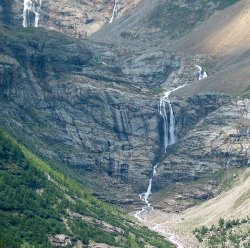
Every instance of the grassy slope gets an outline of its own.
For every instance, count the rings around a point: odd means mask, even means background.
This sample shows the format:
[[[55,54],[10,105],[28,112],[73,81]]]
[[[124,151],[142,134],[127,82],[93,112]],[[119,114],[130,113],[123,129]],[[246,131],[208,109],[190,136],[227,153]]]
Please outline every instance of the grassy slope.
[[[74,243],[79,240],[86,245],[91,241],[93,241],[119,247],[144,247],[147,243],[157,247],[172,247],[172,245],[165,241],[157,234],[145,228],[137,226],[130,218],[116,209],[96,199],[74,182],[61,173],[57,172],[5,132],[1,129],[0,134],[0,225],[1,232],[0,237],[0,247],[51,247],[48,238],[59,234],[68,235]],[[124,230],[124,235],[115,231],[109,232],[104,228],[107,223],[114,227],[118,227]],[[67,210],[84,215],[84,220],[80,218],[73,218]],[[67,224],[63,223],[62,218],[66,219]]]
[[[185,211],[181,215],[181,221],[177,223],[172,223],[172,225],[177,232],[183,235],[188,236],[192,239],[194,237],[192,231],[197,236],[201,243],[205,243],[208,247],[218,247],[218,244],[222,245],[225,240],[231,240],[230,246],[224,246],[227,247],[240,247],[238,242],[242,242],[243,238],[245,246],[242,247],[249,247],[249,243],[247,237],[249,237],[250,229],[250,223],[249,219],[250,215],[250,170],[248,167],[247,169],[243,169],[237,174],[232,175],[232,177],[226,179],[234,182],[230,190],[226,191],[214,198],[195,207],[193,207]],[[224,223],[222,226],[220,219],[224,219]],[[222,181],[221,183],[227,183]],[[249,234],[246,237],[245,234]]]

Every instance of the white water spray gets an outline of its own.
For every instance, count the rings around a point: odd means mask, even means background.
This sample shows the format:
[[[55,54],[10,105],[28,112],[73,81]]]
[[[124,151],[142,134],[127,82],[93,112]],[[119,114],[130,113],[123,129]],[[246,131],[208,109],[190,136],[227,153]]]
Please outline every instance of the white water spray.
[[[158,162],[153,168],[153,173],[152,178],[149,179],[149,184],[146,192],[145,192],[141,194],[139,194],[140,199],[144,201],[146,203],[147,207],[151,207],[152,208],[150,203],[149,202],[148,198],[152,192],[151,193],[152,186],[152,182],[155,175],[156,174],[156,170],[159,165]]]
[[[165,153],[168,146],[173,144],[176,143],[177,139],[175,132],[175,120],[174,113],[172,107],[171,101],[170,101],[169,97],[171,93],[187,85],[183,85],[172,89],[164,94],[164,96],[160,98],[160,101],[158,109],[158,113],[162,116],[163,120],[164,136],[164,153]],[[151,193],[152,188],[152,184],[154,177],[155,176],[157,172],[157,167],[159,166],[159,162],[153,167],[153,171],[152,176],[149,180],[149,184],[146,192],[140,194],[139,196],[142,201],[144,201],[145,204],[152,209],[153,209],[148,199]],[[147,208],[143,207],[140,211],[135,214],[136,218],[141,219],[139,216],[146,211],[148,211]],[[167,106],[169,109],[169,123],[168,120],[166,108]]]
[[[230,158],[231,154],[231,146],[229,146],[227,150],[228,156],[229,157],[227,161],[226,170],[230,169],[229,168],[229,167],[231,160]]]
[[[207,74],[207,72],[203,70],[201,66],[197,65],[194,66],[199,70],[198,73],[198,80],[200,80],[204,79],[208,77]]]
[[[117,8],[118,0],[114,0],[114,4],[111,18],[109,22],[110,25],[114,20],[115,16],[117,12]]]
[[[177,139],[175,132],[175,119],[173,111],[171,102],[169,98],[170,94],[175,91],[187,85],[183,85],[181,86],[180,86],[170,90],[164,94],[165,95],[160,98],[159,108],[158,111],[160,115],[161,115],[163,119],[163,123],[164,127],[163,126],[164,136],[164,151],[166,151],[167,147],[176,143]],[[168,118],[166,110],[166,103],[169,109],[169,121],[168,123]]]
[[[39,25],[40,11],[42,4],[42,0],[24,0],[23,15],[23,24],[22,22],[23,27],[31,27],[32,23],[31,25],[30,17],[30,13],[33,13],[35,16],[34,23],[34,27],[38,27]]]
[[[164,130],[163,128],[164,138],[164,151],[165,151],[167,147],[169,142],[168,139],[168,120],[166,110],[166,100],[165,102],[164,97],[161,97],[159,105],[159,107],[158,111],[161,116],[162,116],[163,120],[163,126]]]
[[[175,127],[175,119],[171,103],[170,99],[168,102],[170,114],[169,132],[169,137],[170,137],[169,141],[169,145],[171,145],[175,143],[176,143]]]
[[[163,120],[164,142],[164,155],[166,151],[166,150],[169,145],[172,145],[177,142],[177,139],[175,129],[175,119],[173,110],[171,102],[169,98],[170,94],[175,91],[176,91],[181,88],[186,86],[186,84],[172,89],[165,93],[160,99],[159,105],[158,108],[158,113],[162,116]],[[139,195],[140,199],[147,205],[140,210],[135,213],[134,216],[141,221],[147,221],[147,215],[150,211],[155,209],[150,205],[149,199],[148,199],[151,193],[153,180],[157,172],[157,169],[159,165],[159,163],[158,163],[153,167],[152,176],[149,180],[149,184],[146,192]],[[179,248],[183,248],[183,247],[177,240],[174,234],[171,234],[168,239],[170,241],[174,244]],[[158,225],[160,233],[164,231],[164,228],[160,225]],[[169,110],[169,122],[168,119],[167,112],[166,110],[167,106]]]

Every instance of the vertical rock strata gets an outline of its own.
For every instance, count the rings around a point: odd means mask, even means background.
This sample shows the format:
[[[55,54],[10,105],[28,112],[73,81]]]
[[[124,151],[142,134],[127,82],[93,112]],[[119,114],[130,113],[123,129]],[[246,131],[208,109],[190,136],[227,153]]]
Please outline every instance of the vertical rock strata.
[[[148,94],[143,83],[154,79],[153,75],[162,75],[159,80],[165,81],[164,73],[160,74],[163,67],[166,73],[171,70],[168,60],[161,56],[154,56],[159,62],[149,66],[145,73],[141,68],[146,68],[147,64],[144,60],[151,58],[149,54],[137,56],[141,59],[132,59],[134,66],[129,65],[126,58],[113,66],[109,65],[103,65],[94,51],[95,47],[85,42],[73,44],[71,39],[58,34],[52,36],[44,31],[39,31],[23,36],[23,31],[17,33],[20,40],[16,41],[12,38],[10,30],[3,27],[1,38],[2,49],[0,57],[0,78],[1,124],[5,126],[41,155],[60,164],[65,164],[74,171],[90,175],[90,179],[104,175],[114,179],[119,183],[132,184],[135,191],[139,192],[145,188],[152,169],[152,165],[160,159],[163,145],[162,134],[162,119],[157,112],[158,96],[153,96]],[[196,123],[223,104],[228,101],[227,97],[214,94],[196,96],[173,102],[173,109],[175,113],[178,137],[182,138]],[[133,86],[133,75],[136,75],[137,85],[141,85],[141,89]],[[101,58],[109,63],[110,56]],[[103,50],[102,54],[109,53],[113,51]],[[39,39],[40,35],[44,39]],[[148,73],[152,69],[152,74]]]
[[[164,160],[160,161],[163,153],[163,118],[158,114],[157,107],[160,96],[155,94],[161,90],[160,86],[166,81],[171,71],[180,67],[180,61],[164,51],[150,50],[145,51],[116,46],[109,46],[84,40],[78,41],[58,33],[37,29],[25,29],[19,30],[5,26],[0,26],[0,123],[9,129],[27,145],[44,157],[54,162],[59,166],[63,164],[76,174],[87,176],[92,183],[108,178],[112,182],[110,188],[118,188],[121,193],[124,185],[131,185],[137,194],[146,188],[154,163],[161,162],[153,187],[163,187],[174,181],[193,180],[219,170],[235,166],[249,165],[249,103],[245,101],[230,103],[229,97],[213,93],[193,96],[181,99],[171,99],[177,129],[178,143],[169,147]],[[18,2],[12,5],[5,1],[1,5],[1,13],[0,18],[14,24],[20,21],[13,16],[14,7]],[[73,36],[84,31],[75,29],[74,25],[65,30],[68,24],[55,21],[51,16],[47,16],[52,28],[58,30],[60,26],[64,32]],[[61,4],[65,10],[55,14],[55,19],[61,15],[70,16],[72,9],[66,12],[67,5]],[[43,8],[49,8],[48,2],[43,1]],[[42,26],[46,14],[41,19]],[[95,3],[85,2],[86,6]],[[55,6],[60,2],[54,0]],[[102,4],[98,1],[96,7]],[[87,22],[92,23],[90,18]]]
[[[249,100],[240,100],[240,101],[229,103],[220,107],[195,124],[177,144],[173,148],[168,151],[168,155],[161,165],[158,170],[158,176],[157,180],[158,186],[163,187],[168,183],[175,181],[193,180],[220,170],[225,170],[235,167],[249,166],[250,162],[250,153],[249,104]],[[185,125],[187,118],[182,114],[182,121],[178,124]],[[205,103],[204,96],[199,100],[203,99],[200,104]]]

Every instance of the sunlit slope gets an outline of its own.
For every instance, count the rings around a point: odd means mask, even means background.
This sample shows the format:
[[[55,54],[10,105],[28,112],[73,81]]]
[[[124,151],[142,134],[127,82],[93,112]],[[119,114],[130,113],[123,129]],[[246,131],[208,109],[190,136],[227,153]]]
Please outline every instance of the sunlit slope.
[[[211,225],[216,223],[220,218],[231,219],[245,218],[250,215],[250,169],[239,170],[240,171],[232,175],[228,180],[236,181],[234,185],[230,190],[225,192],[214,198],[198,206],[191,208],[187,210],[183,213],[184,220],[182,221],[187,225],[193,225],[197,226],[204,225]]]
[[[233,95],[240,95],[250,84],[250,5],[250,1],[242,0],[236,4],[215,13],[211,17],[182,39],[178,43],[175,49],[182,51],[207,54],[211,57],[211,61],[207,64],[204,65],[207,71],[209,77],[206,79],[189,86],[181,92],[185,95],[208,92],[220,92]]]
[[[173,221],[170,225],[178,234],[184,237],[187,237],[189,241],[195,245],[191,247],[249,247],[250,215],[250,168],[238,171],[236,171],[227,178],[231,182],[220,182],[223,183],[228,183],[235,182],[231,189],[208,201],[198,206],[188,209],[180,215],[179,220]],[[227,244],[226,246],[222,246],[222,244]]]
[[[250,47],[250,3],[248,0],[241,0],[240,2],[222,10],[216,12],[208,19],[204,23],[200,25],[189,34],[179,41],[177,47],[180,49],[185,49],[203,52],[208,53],[219,56],[223,56],[230,55],[236,52],[241,53],[248,50]]]
[[[245,58],[241,62],[227,61],[231,63],[225,66],[226,62],[224,64],[224,68],[219,70],[212,75],[210,74],[207,79],[199,81],[193,82],[193,83],[178,91],[178,96],[186,96],[196,94],[211,92],[218,92],[235,96],[242,95],[250,84],[250,58]]]

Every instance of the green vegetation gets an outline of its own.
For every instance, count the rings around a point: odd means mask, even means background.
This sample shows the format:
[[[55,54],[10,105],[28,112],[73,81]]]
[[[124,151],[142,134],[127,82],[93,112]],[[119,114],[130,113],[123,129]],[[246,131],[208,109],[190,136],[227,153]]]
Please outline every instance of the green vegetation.
[[[238,247],[241,243],[241,247],[250,247],[250,240],[249,236],[250,232],[250,220],[249,218],[238,220],[240,219],[233,220],[229,220],[227,221],[221,218],[218,222],[217,226],[213,225],[209,228],[203,226],[200,228],[196,228],[193,232],[196,237],[200,243],[203,242],[209,246],[207,247]]]
[[[244,99],[250,99],[250,85],[244,90],[246,91],[242,92],[241,97]]]
[[[86,246],[91,240],[98,243],[105,243],[117,247],[145,247],[146,243],[161,248],[174,247],[159,235],[146,228],[139,227],[127,216],[113,207],[98,200],[84,190],[76,183],[62,174],[56,171],[22,145],[17,142],[14,138],[4,131],[0,129],[0,227],[1,231],[0,238],[0,247],[12,248],[19,247],[52,247],[52,242],[56,242],[56,235],[63,234],[71,240],[72,244],[80,240]],[[111,230],[106,227],[111,227]]]

